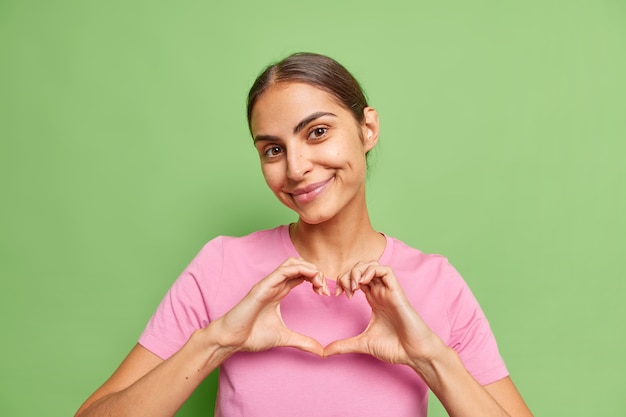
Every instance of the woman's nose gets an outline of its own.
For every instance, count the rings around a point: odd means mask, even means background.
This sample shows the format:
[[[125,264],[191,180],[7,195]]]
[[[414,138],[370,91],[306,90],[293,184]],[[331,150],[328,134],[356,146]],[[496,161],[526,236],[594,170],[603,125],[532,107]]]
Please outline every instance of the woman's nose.
[[[301,150],[297,150],[287,154],[287,175],[289,179],[296,181],[301,181],[304,177],[311,169],[312,164],[309,157],[306,153]]]

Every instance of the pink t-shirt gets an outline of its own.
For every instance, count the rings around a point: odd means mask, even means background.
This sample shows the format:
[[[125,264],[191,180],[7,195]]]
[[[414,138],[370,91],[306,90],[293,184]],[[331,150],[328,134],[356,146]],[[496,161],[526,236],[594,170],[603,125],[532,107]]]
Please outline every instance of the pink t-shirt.
[[[264,352],[235,354],[220,366],[218,396],[215,415],[224,417],[243,416],[301,417],[312,416],[377,416],[409,417],[426,416],[428,388],[416,373],[406,366],[388,364],[366,355],[350,354],[322,358],[291,348],[277,348]],[[139,339],[139,343],[165,360],[180,349],[193,332],[223,315],[242,299],[253,285],[271,272],[288,257],[299,256],[290,239],[287,225],[275,229],[259,231],[243,237],[216,237],[204,247],[169,290]],[[438,255],[427,255],[393,238],[386,236],[386,248],[378,263],[391,266],[413,306],[432,330],[457,352],[468,371],[483,385],[499,380],[508,374],[485,316],[465,282],[445,258]],[[353,298],[318,296],[305,282],[291,291],[281,304],[281,312],[286,325],[298,332],[314,337],[324,346],[335,340],[359,334],[367,325],[372,311],[361,292],[357,292]],[[334,281],[329,281],[330,292],[334,294]]]

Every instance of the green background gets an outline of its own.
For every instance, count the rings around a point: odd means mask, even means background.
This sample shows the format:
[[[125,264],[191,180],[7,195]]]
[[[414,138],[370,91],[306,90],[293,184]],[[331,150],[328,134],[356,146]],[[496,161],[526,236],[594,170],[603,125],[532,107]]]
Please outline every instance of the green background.
[[[239,235],[295,220],[291,212],[281,207],[264,184],[245,121],[245,97],[251,82],[265,65],[294,51],[314,51],[335,57],[358,77],[381,116],[382,134],[371,163],[368,196],[374,227],[425,251],[445,254],[466,278],[489,317],[514,380],[536,416],[622,416],[626,411],[624,388],[625,273],[626,7],[625,1],[330,1],[300,2],[289,1],[28,1],[0,0],[0,262],[0,416],[69,416],[109,375],[133,345],[167,288],[205,242],[218,234]],[[191,398],[178,415],[213,415],[214,375]],[[430,415],[445,415],[435,399]]]

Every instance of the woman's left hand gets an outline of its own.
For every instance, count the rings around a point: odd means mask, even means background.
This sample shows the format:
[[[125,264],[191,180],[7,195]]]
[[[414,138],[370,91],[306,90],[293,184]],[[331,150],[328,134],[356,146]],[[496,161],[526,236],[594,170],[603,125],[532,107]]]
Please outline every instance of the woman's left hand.
[[[325,356],[346,353],[362,353],[371,355],[385,362],[408,365],[417,370],[423,360],[428,361],[439,352],[446,347],[442,340],[429,328],[409,302],[396,277],[390,267],[381,265],[376,262],[357,263],[352,269],[337,278],[337,295],[344,293],[351,298],[355,291],[362,290],[372,309],[371,319],[367,327],[360,335],[333,342],[324,349]]]

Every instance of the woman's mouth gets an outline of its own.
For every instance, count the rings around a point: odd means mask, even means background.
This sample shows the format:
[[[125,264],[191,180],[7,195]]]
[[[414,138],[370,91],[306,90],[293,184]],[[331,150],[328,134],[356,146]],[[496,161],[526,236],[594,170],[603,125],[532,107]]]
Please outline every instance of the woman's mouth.
[[[316,198],[320,194],[324,191],[334,178],[334,176],[327,180],[309,185],[305,187],[299,188],[290,193],[296,202],[302,204],[310,202]]]

